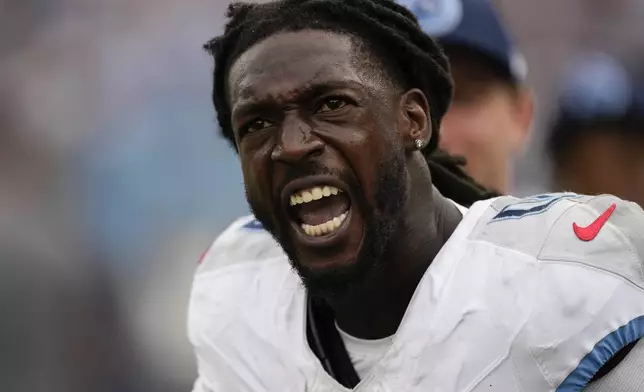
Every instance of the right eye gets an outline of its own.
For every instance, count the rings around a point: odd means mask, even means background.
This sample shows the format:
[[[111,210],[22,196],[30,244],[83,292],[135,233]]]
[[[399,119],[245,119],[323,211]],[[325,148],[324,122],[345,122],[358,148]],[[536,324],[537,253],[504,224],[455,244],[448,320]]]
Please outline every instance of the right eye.
[[[348,104],[346,100],[339,98],[330,98],[326,100],[325,100],[318,110],[319,113],[323,113],[330,112],[341,109],[347,105]]]
[[[246,125],[245,124],[244,130],[245,128],[246,133],[250,133],[258,131],[260,131],[271,126],[273,126],[273,123],[267,120],[262,119],[258,119],[253,121],[252,121]]]

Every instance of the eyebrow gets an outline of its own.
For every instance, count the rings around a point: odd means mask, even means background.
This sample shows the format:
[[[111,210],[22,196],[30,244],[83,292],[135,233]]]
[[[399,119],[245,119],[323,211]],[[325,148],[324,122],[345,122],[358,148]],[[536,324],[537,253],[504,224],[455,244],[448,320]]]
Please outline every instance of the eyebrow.
[[[312,83],[300,88],[289,91],[284,96],[288,97],[288,101],[297,101],[308,100],[335,90],[341,89],[364,90],[364,87],[359,83],[352,81],[326,81],[322,82]],[[278,99],[269,95],[257,100],[253,99],[243,100],[241,104],[235,106],[232,114],[232,118],[246,117],[252,114],[268,111],[279,106]],[[241,95],[253,95],[253,91],[246,91],[242,90]]]

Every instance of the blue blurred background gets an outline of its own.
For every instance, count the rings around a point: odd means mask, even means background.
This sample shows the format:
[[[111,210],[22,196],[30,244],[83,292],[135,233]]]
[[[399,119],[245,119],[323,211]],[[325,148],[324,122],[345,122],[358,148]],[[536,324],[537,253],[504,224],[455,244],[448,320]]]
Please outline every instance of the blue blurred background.
[[[192,274],[200,255],[221,230],[236,217],[247,212],[239,166],[234,152],[220,139],[210,98],[212,62],[200,45],[222,31],[227,0],[86,0],[1,0],[0,5],[0,125],[0,390],[4,392],[137,391],[189,391],[195,375],[194,358],[186,338],[185,315]],[[528,60],[530,71],[528,81],[537,96],[537,113],[530,145],[515,164],[513,190],[519,196],[539,192],[549,188],[548,161],[543,154],[543,127],[553,108],[560,73],[578,52],[593,48],[621,55],[642,52],[644,32],[644,0],[498,0],[496,4]]]

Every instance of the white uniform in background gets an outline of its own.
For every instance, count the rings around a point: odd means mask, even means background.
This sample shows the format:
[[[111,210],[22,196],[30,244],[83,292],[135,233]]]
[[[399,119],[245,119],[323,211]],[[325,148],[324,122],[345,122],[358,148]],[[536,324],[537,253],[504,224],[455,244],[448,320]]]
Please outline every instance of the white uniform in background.
[[[361,341],[341,334],[362,380],[354,390],[369,392],[397,392],[580,391],[613,354],[644,335],[644,213],[637,205],[609,196],[588,197],[571,194],[551,194],[522,199],[505,197],[479,202],[465,212],[464,218],[421,279],[396,335],[375,344],[372,353],[358,352]],[[214,243],[196,272],[190,303],[189,336],[197,354],[199,378],[194,390],[200,392],[315,392],[348,391],[327,374],[306,342],[306,292],[278,245],[251,216],[234,222]],[[638,344],[622,364],[589,388],[594,391],[644,391],[643,364],[644,344]]]

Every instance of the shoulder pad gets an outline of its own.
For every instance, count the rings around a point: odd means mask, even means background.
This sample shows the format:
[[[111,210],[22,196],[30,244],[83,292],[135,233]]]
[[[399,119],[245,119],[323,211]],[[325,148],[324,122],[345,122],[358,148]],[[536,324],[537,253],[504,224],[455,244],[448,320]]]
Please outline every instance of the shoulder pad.
[[[224,267],[231,264],[263,260],[276,257],[284,256],[282,249],[279,245],[267,231],[263,229],[262,224],[252,216],[246,216],[236,220],[216,238],[210,247],[204,254],[201,259],[197,273],[203,273]]]
[[[487,241],[502,247],[512,248],[534,256],[538,254],[549,232],[551,227],[561,214],[577,202],[589,197],[571,193],[551,193],[522,198],[505,196],[494,199],[480,217],[476,226],[470,235],[470,239]]]
[[[483,215],[471,234],[469,239],[486,241],[501,247],[510,248],[544,261],[570,262],[583,264],[621,276],[644,289],[644,211],[637,204],[623,200],[611,195],[587,196],[570,193],[554,193],[521,199],[502,197],[494,201]]]

